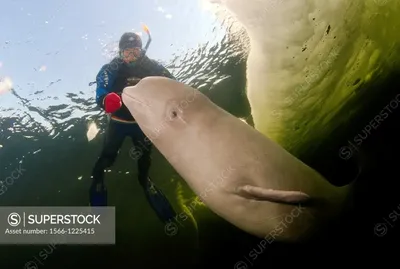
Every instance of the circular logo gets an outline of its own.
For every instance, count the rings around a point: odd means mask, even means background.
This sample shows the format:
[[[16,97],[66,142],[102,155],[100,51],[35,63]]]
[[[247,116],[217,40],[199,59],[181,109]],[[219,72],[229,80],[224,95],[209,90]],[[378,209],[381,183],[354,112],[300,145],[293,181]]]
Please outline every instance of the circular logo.
[[[38,269],[38,265],[34,262],[32,261],[30,261],[26,263],[24,267],[26,269]]]
[[[248,266],[245,262],[241,261],[240,261],[235,264],[234,269],[247,269],[248,267]]]
[[[386,225],[383,223],[380,223],[376,224],[374,228],[374,232],[377,236],[381,237],[387,234],[388,230]]]
[[[168,223],[165,227],[165,233],[169,236],[171,237],[177,235],[178,231],[178,227],[175,223],[171,221],[171,222]]]
[[[10,214],[9,215],[7,219],[10,226],[14,227],[18,226],[21,222],[21,216],[17,213],[14,212]]]
[[[352,157],[353,153],[353,152],[352,148],[351,148],[347,146],[344,146],[340,148],[339,153],[340,158],[342,158],[344,160],[348,160]]]

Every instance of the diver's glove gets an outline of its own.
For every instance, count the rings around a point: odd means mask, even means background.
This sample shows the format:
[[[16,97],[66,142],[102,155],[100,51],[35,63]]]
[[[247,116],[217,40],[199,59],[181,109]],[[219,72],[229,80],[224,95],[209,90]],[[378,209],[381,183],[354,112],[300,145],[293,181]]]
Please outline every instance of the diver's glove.
[[[113,113],[119,109],[121,108],[122,104],[121,97],[117,94],[113,92],[106,95],[103,102],[105,111],[107,113]]]

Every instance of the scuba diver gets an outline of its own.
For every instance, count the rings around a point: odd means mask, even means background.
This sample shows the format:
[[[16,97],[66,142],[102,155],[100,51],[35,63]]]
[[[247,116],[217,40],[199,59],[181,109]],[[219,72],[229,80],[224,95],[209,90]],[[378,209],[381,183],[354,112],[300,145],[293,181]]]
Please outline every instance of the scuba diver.
[[[151,150],[152,146],[150,140],[145,135],[122,101],[121,94],[125,87],[135,85],[143,78],[147,76],[164,76],[173,79],[175,79],[167,69],[156,61],[149,58],[145,55],[147,49],[151,41],[150,33],[145,26],[149,39],[144,50],[142,47],[142,41],[139,35],[131,32],[124,33],[121,37],[119,43],[119,56],[115,57],[111,62],[103,65],[96,77],[96,81],[90,84],[97,83],[96,94],[96,103],[109,115],[108,124],[102,151],[92,171],[92,183],[90,189],[90,206],[107,206],[107,191],[104,180],[104,170],[113,165],[125,138],[130,137],[135,148],[145,145],[141,149],[142,155],[137,159],[138,169],[138,180],[143,189],[146,196],[147,200],[161,221],[165,223],[173,219],[176,214],[169,202],[160,189],[156,187],[149,177],[149,171],[151,163]]]

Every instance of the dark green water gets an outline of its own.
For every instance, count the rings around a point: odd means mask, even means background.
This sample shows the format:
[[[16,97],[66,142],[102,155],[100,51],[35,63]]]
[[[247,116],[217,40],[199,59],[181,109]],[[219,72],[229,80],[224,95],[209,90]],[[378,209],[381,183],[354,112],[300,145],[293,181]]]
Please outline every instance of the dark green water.
[[[400,200],[396,186],[399,176],[397,166],[400,147],[398,126],[400,117],[399,110],[395,110],[363,143],[352,159],[344,160],[338,156],[339,149],[346,144],[400,91],[399,73],[392,75],[384,84],[374,85],[373,98],[365,92],[365,100],[373,100],[360,104],[348,104],[349,111],[354,106],[361,106],[365,109],[348,125],[339,125],[333,133],[323,141],[317,141],[299,156],[305,162],[322,173],[329,180],[338,185],[347,184],[354,176],[357,165],[361,165],[362,173],[357,183],[355,209],[349,213],[348,218],[333,223],[329,230],[313,241],[303,245],[286,245],[274,243],[266,248],[260,246],[260,240],[241,232],[206,209],[198,209],[193,212],[198,228],[188,222],[179,228],[180,233],[172,237],[166,235],[164,228],[150,208],[136,179],[136,165],[129,157],[130,141],[126,141],[115,164],[106,175],[110,196],[110,203],[117,207],[116,230],[117,246],[1,246],[0,251],[1,266],[5,268],[22,268],[42,251],[47,251],[48,256],[37,264],[39,268],[229,268],[235,268],[236,263],[249,257],[250,251],[257,252],[256,258],[248,268],[268,268],[290,264],[305,266],[324,266],[335,263],[342,265],[351,262],[371,261],[392,262],[396,257],[383,252],[389,249],[396,249],[396,236],[400,222],[392,224],[385,236],[379,237],[374,234],[375,224],[381,222],[394,210],[400,214]],[[95,106],[94,97],[82,98],[73,94],[68,95],[70,101],[63,106],[56,106],[45,109],[35,107],[17,88],[11,93],[18,97],[22,106],[32,113],[36,113],[54,125],[53,133],[48,132],[43,125],[28,114],[19,114],[15,117],[1,117],[0,122],[0,145],[0,178],[4,178],[20,164],[25,171],[0,197],[0,206],[86,206],[88,202],[88,192],[91,170],[101,149],[106,118],[101,114],[97,117],[92,116],[101,112]],[[180,66],[179,79],[201,89],[216,103],[236,116],[247,119],[251,123],[250,109],[245,95],[246,73],[245,55],[237,54],[242,50],[227,36],[221,43],[213,47],[204,47],[188,54],[179,62],[171,63],[169,67]],[[194,195],[164,158],[155,149],[151,173],[156,183],[179,209],[182,198],[187,204]],[[87,124],[92,119],[96,120],[102,132],[89,144],[86,137]],[[81,110],[86,116],[71,119],[71,110]],[[225,76],[229,76],[220,83],[214,84]],[[178,195],[178,185],[183,185]]]

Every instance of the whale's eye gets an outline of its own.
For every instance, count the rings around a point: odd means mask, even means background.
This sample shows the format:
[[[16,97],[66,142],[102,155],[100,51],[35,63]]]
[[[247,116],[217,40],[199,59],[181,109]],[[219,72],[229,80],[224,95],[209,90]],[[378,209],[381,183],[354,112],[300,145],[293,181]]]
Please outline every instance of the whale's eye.
[[[182,111],[179,106],[179,103],[175,100],[169,100],[166,106],[166,111],[165,116],[169,121],[173,121],[177,119]]]

